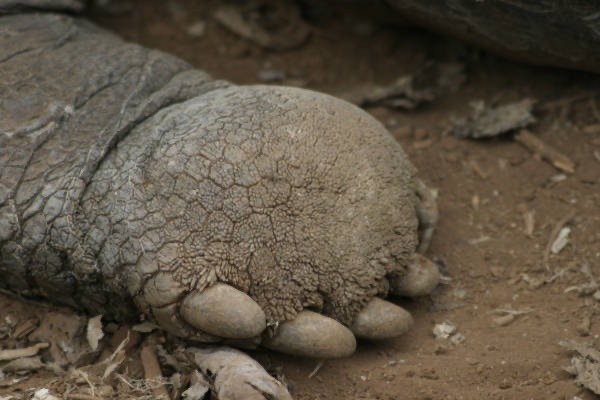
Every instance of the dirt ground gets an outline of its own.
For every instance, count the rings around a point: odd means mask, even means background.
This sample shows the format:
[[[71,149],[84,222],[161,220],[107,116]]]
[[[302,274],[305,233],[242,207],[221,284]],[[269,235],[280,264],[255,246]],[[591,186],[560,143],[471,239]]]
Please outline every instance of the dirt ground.
[[[592,399],[596,396],[575,384],[573,377],[562,369],[570,363],[571,354],[558,345],[565,339],[597,345],[600,336],[600,302],[594,296],[595,277],[600,279],[600,115],[597,100],[600,77],[585,73],[521,65],[439,36],[413,28],[375,22],[365,13],[341,14],[313,4],[305,18],[313,33],[305,44],[288,51],[270,51],[236,35],[217,23],[212,15],[219,2],[179,1],[132,1],[117,9],[94,11],[89,18],[126,39],[170,52],[219,78],[242,84],[261,83],[276,77],[276,83],[297,85],[339,95],[366,84],[385,84],[420,70],[427,63],[459,62],[464,66],[466,81],[458,88],[412,110],[394,110],[378,106],[367,109],[386,126],[402,145],[429,186],[437,190],[440,220],[428,255],[442,265],[450,279],[430,296],[416,301],[397,300],[415,316],[415,327],[405,337],[380,343],[361,342],[355,355],[346,359],[326,361],[316,373],[311,374],[319,362],[264,352],[252,353],[257,359],[286,378],[295,399]],[[533,112],[537,120],[528,130],[575,162],[575,173],[562,172],[515,141],[511,134],[484,140],[457,139],[452,133],[453,121],[470,114],[472,101],[481,100],[494,106],[528,97],[538,99]],[[47,387],[53,393],[70,386],[66,378],[40,371],[15,384],[14,375],[0,375],[0,399],[29,398],[33,389]],[[33,306],[2,295],[0,299],[0,320],[25,321],[43,313]],[[436,340],[432,332],[435,324],[450,321],[461,335]],[[557,255],[547,249],[564,226],[571,229],[567,244]],[[139,375],[140,367],[135,350],[124,374]],[[3,336],[0,328],[0,348],[19,345]],[[195,24],[198,31],[192,36],[187,29]]]

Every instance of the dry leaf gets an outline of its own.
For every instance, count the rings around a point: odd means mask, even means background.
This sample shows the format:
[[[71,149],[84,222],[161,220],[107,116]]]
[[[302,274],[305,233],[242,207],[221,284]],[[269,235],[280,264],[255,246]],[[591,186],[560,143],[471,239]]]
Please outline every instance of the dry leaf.
[[[103,338],[104,334],[102,327],[102,315],[98,315],[88,320],[86,337],[89,344],[93,351],[97,350],[99,341]]]

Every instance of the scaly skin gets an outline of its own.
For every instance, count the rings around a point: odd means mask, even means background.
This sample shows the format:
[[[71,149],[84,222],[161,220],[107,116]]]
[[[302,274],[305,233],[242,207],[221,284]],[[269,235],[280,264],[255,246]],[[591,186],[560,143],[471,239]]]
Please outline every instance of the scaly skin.
[[[417,295],[429,292],[437,281],[437,270],[420,267],[426,259],[414,255],[421,237],[425,248],[436,220],[419,206],[436,207],[401,148],[379,123],[358,108],[329,96],[300,89],[260,86],[237,86],[215,80],[172,56],[124,42],[86,22],[64,16],[28,14],[0,18],[4,34],[0,36],[0,212],[0,286],[28,296],[40,296],[93,313],[102,313],[116,319],[134,318],[141,311],[175,335],[207,342],[238,338],[300,355],[341,356],[354,351],[354,334],[378,339],[404,333],[410,324],[410,315],[395,305],[373,298],[386,296],[389,290]],[[297,345],[312,327],[324,341]],[[427,225],[419,227],[418,215]]]
[[[179,102],[226,84],[214,81],[206,74],[171,56],[124,42],[86,22],[64,16],[24,14],[2,17],[0,23],[5,34],[0,37],[0,90],[2,101],[0,105],[0,235],[2,286],[27,295],[42,295],[55,301],[93,312],[108,309],[118,315],[130,314],[134,307],[128,297],[117,298],[105,285],[103,273],[115,274],[119,267],[111,266],[110,271],[102,270],[83,248],[80,218],[80,201],[89,182],[111,148],[137,124],[170,104]]]

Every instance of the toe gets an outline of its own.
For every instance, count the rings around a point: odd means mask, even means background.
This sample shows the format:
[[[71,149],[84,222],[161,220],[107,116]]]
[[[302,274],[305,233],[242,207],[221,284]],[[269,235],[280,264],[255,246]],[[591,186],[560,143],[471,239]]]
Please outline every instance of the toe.
[[[352,331],[356,337],[367,339],[378,340],[396,337],[404,334],[410,329],[413,323],[413,319],[409,312],[394,304],[379,298],[373,298],[359,313],[355,318],[351,327]]]
[[[440,274],[436,264],[431,261],[427,258],[419,254],[415,254],[413,261],[408,267],[405,275],[401,277],[395,277],[390,280],[390,287],[393,294],[401,296],[416,297],[430,294],[440,281]]]
[[[316,358],[339,358],[351,355],[356,350],[356,340],[352,332],[340,323],[333,319],[314,312],[305,310],[299,313],[294,320],[284,322],[279,326],[275,335],[263,341],[265,347],[287,354]]]
[[[261,307],[248,295],[226,284],[218,283],[201,291],[194,292],[186,296],[181,305],[180,312],[184,320],[198,330],[220,337],[230,339],[243,339],[258,336],[266,327],[266,317]]]

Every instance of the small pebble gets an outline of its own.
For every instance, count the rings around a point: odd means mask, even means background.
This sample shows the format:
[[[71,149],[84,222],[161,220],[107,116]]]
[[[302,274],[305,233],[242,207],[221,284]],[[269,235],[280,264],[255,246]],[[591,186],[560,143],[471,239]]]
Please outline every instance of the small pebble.
[[[569,241],[569,235],[571,231],[572,230],[568,227],[563,227],[560,231],[553,243],[552,242],[551,250],[553,254],[557,254],[561,252],[568,243]]]
[[[465,342],[466,338],[462,333],[459,332],[450,337],[450,342],[453,343],[454,345],[458,345],[461,344]]]
[[[577,327],[576,329],[580,336],[589,336],[591,327],[591,319],[587,316],[585,316]]]
[[[287,76],[286,72],[282,70],[270,69],[265,69],[258,72],[258,77],[261,81],[266,82],[283,81]]]
[[[508,314],[506,315],[500,316],[493,319],[494,324],[498,326],[506,326],[513,322],[515,320],[515,316],[512,314]]]
[[[187,27],[186,29],[186,33],[190,36],[198,38],[198,37],[202,37],[204,34],[206,29],[206,25],[204,21],[197,21]]]
[[[455,324],[449,321],[445,321],[443,322],[435,325],[433,329],[433,333],[436,338],[439,339],[446,339],[456,332],[456,328],[457,329]]]

